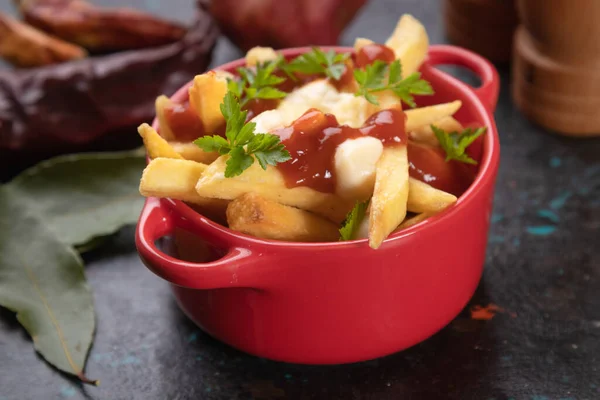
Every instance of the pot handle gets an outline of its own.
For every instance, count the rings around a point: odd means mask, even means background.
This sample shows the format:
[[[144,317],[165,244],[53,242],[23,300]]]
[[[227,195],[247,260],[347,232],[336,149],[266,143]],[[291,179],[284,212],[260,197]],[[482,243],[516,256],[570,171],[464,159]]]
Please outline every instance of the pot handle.
[[[474,72],[481,80],[481,86],[473,89],[475,93],[491,112],[495,109],[498,100],[500,79],[497,71],[491,62],[479,55],[473,52],[457,46],[447,45],[436,45],[430,47],[428,61],[431,66],[448,64],[465,67]]]
[[[158,198],[147,198],[136,229],[136,246],[141,259],[148,268],[157,275],[173,284],[192,289],[210,289],[240,287],[255,287],[252,271],[248,271],[248,266],[256,263],[256,259],[251,250],[233,246],[226,239],[224,234],[211,230],[210,235],[203,227],[190,223],[189,219],[175,214]],[[183,228],[197,235],[215,247],[227,249],[225,255],[217,260],[205,263],[199,263],[180,260],[166,254],[157,248],[155,241],[162,237],[173,233],[176,227]],[[262,262],[266,257],[260,257]]]

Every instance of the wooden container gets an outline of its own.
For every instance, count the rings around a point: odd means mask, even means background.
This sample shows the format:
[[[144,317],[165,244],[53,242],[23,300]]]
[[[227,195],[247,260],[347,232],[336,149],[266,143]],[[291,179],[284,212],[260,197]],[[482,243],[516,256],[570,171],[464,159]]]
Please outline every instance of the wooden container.
[[[518,23],[518,19],[514,0],[444,0],[444,13],[446,34],[450,42],[474,51],[493,61],[502,63],[510,61],[512,52],[513,34]]]
[[[518,0],[518,10],[523,24],[517,29],[514,40],[513,75],[513,96],[516,104],[526,116],[543,127],[564,135],[585,137],[600,135],[600,24],[596,24],[600,16],[600,0],[553,0],[551,6],[547,0]]]

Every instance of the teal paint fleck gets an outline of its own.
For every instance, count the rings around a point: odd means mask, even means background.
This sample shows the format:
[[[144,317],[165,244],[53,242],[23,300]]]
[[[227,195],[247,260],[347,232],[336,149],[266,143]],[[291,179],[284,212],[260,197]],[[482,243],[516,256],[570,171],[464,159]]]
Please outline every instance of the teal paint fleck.
[[[505,239],[504,236],[498,235],[491,235],[489,239],[489,242],[492,243],[504,243]]]
[[[564,383],[568,383],[570,379],[568,376],[563,376],[561,379],[562,382]]]
[[[538,210],[537,215],[541,218],[547,219],[548,220],[554,223],[558,223],[559,221],[559,217],[554,211],[546,209],[541,209],[543,210]]]
[[[530,234],[538,236],[547,236],[551,234],[555,231],[556,231],[556,226],[543,225],[541,226],[531,226],[526,228],[526,231]]]
[[[92,354],[92,358],[94,361],[98,361],[110,359],[112,358],[112,353],[99,353],[95,354]]]
[[[512,360],[513,356],[511,355],[504,355],[506,356],[502,356],[501,359],[504,361],[508,361]]]
[[[519,247],[521,243],[520,238],[516,237],[514,238],[513,239],[512,243],[514,247]]]
[[[563,268],[560,268],[558,271],[558,275],[561,276],[563,276],[565,272]]]
[[[503,220],[504,218],[504,216],[500,214],[496,213],[493,213],[491,217],[491,223],[494,224],[499,222]]]
[[[600,174],[600,165],[595,165],[585,169],[584,174],[585,177],[591,177],[595,175]]]
[[[591,383],[590,386],[590,388],[595,389],[597,388],[597,385],[593,383]]]
[[[203,357],[201,356],[196,356],[195,359],[199,361],[203,361]]]
[[[292,379],[292,375],[288,373],[287,372],[284,376],[285,379],[288,380]]]
[[[551,400],[546,396],[536,395],[531,397],[531,400]]]
[[[137,365],[141,364],[141,360],[136,357],[137,356],[130,355],[126,357],[119,361],[112,362],[110,365],[113,367],[121,366],[126,365]]]
[[[190,334],[187,340],[188,343],[191,343],[197,341],[198,336],[198,332],[193,332],[195,333]]]
[[[208,387],[206,389],[205,387],[205,392],[208,393],[212,392],[212,388]]]
[[[69,398],[74,396],[76,393],[76,389],[70,386],[62,386],[60,391],[60,395],[65,398]]]
[[[578,194],[582,196],[588,196],[586,195],[590,194],[591,190],[590,188],[586,186],[583,186],[578,189]]]
[[[550,208],[557,210],[563,207],[568,199],[572,196],[572,192],[570,191],[566,191],[561,194],[552,200],[551,200],[550,204]]]
[[[561,166],[562,164],[562,160],[560,157],[554,156],[550,159],[549,163],[552,168],[557,168]]]

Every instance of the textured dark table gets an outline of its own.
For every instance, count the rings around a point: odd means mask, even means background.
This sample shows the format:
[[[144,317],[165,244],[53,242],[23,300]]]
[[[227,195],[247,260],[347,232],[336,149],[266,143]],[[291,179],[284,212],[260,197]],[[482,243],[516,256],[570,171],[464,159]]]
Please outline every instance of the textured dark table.
[[[501,138],[502,158],[484,276],[471,304],[496,303],[517,315],[501,314],[489,321],[471,321],[467,311],[431,339],[406,351],[379,360],[353,365],[318,367],[290,365],[258,359],[229,348],[202,333],[180,313],[165,283],[145,269],[136,255],[131,228],[124,231],[103,248],[87,256],[87,275],[94,291],[97,314],[97,333],[87,366],[88,376],[101,380],[101,387],[82,387],[49,367],[34,352],[30,340],[9,312],[0,312],[0,399],[147,399],[382,399],[571,400],[600,399],[600,140],[575,141],[550,135],[531,125],[519,114],[510,101],[507,72],[501,72],[503,83],[496,116]],[[426,24],[433,43],[444,42],[438,0],[373,0],[343,37],[346,45],[357,35],[383,41],[401,12],[411,12]],[[226,41],[221,42],[214,57],[217,64],[239,56]],[[168,15],[186,15],[185,8],[191,6],[182,0],[170,3]],[[167,2],[145,1],[148,8],[166,7]]]

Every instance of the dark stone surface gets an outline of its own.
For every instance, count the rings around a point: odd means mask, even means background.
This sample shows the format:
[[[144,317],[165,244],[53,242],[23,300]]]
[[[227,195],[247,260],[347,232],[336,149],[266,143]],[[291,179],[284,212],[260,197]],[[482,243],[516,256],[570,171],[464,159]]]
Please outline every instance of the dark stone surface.
[[[496,116],[502,144],[502,157],[485,272],[471,306],[493,302],[516,314],[503,313],[488,321],[471,321],[467,310],[440,333],[409,350],[379,360],[351,365],[322,367],[290,365],[263,360],[235,351],[200,332],[177,308],[165,282],[154,276],[139,261],[133,243],[133,229],[125,230],[87,258],[87,274],[94,293],[97,312],[96,339],[87,364],[87,376],[101,380],[100,387],[83,387],[48,366],[34,351],[30,340],[9,312],[0,312],[0,400],[59,399],[182,399],[392,399],[521,400],[600,399],[600,139],[580,141],[553,136],[529,124],[510,103],[507,72],[502,72],[503,86]],[[357,34],[383,41],[402,11],[412,13],[426,24],[433,43],[444,42],[439,5],[437,0],[373,0],[343,37],[348,45]],[[229,44],[221,42],[215,59],[219,63],[238,56]]]

